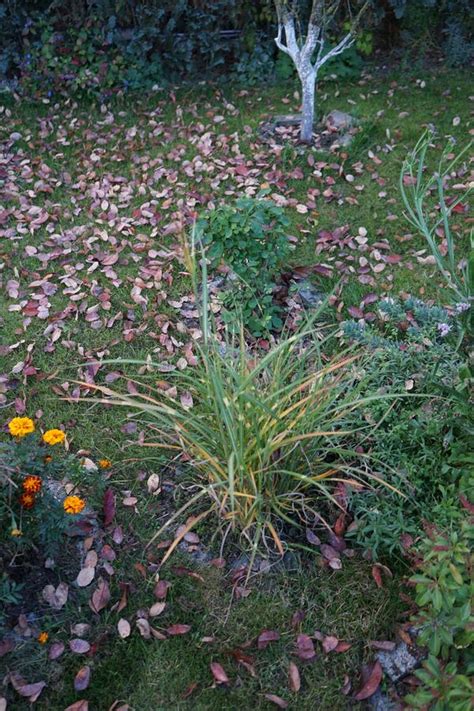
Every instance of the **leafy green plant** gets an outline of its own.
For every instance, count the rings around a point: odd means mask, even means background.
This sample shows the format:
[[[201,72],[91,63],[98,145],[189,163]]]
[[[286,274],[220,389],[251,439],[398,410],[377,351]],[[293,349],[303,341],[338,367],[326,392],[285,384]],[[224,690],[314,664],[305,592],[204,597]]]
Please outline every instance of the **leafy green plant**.
[[[283,210],[270,201],[245,197],[238,199],[234,205],[223,205],[202,217],[197,223],[197,237],[206,250],[206,256],[213,269],[224,263],[238,279],[227,279],[222,298],[224,306],[223,320],[237,328],[241,319],[254,336],[259,336],[271,330],[280,329],[283,324],[280,311],[273,303],[272,294],[279,269],[289,257],[292,247],[287,236],[289,221]]]
[[[474,641],[474,619],[472,604],[474,590],[472,553],[474,538],[472,523],[466,518],[458,529],[443,533],[434,531],[424,539],[417,551],[420,559],[419,572],[410,579],[416,590],[416,602],[420,610],[413,621],[419,629],[419,642],[427,646],[430,655],[416,675],[423,684],[414,692],[405,699],[416,708],[427,708],[442,711],[449,708],[455,711],[468,711],[472,706],[473,688],[472,684],[473,664],[468,655]]]
[[[409,495],[403,500],[384,490],[352,493],[351,508],[356,521],[351,529],[359,544],[377,556],[403,552],[407,541],[418,539],[423,532],[423,521],[429,521],[444,528],[460,521],[461,514],[458,501],[460,481],[469,456],[469,439],[474,435],[468,404],[456,395],[462,358],[456,347],[460,328],[456,316],[450,316],[445,309],[411,297],[405,300],[383,299],[373,306],[373,320],[369,323],[350,321],[343,324],[343,332],[346,338],[366,347],[371,354],[370,369],[374,386],[387,393],[404,391],[411,396],[399,400],[368,439],[367,444],[374,455],[398,472],[391,481]],[[383,411],[378,403],[374,403],[365,415],[375,423],[380,420]]]
[[[370,457],[356,451],[354,444],[356,434],[371,426],[356,415],[378,395],[359,396],[365,387],[358,356],[347,352],[331,360],[323,360],[320,341],[314,338],[314,318],[292,335],[286,334],[277,345],[261,358],[249,356],[242,329],[239,338],[222,345],[210,331],[207,313],[208,302],[206,265],[203,259],[202,288],[202,321],[203,343],[198,345],[199,361],[191,374],[181,370],[170,374],[170,396],[165,389],[158,391],[143,385],[134,396],[103,386],[93,386],[108,402],[134,409],[157,441],[148,441],[146,446],[169,450],[190,463],[189,472],[200,491],[162,527],[168,527],[189,508],[205,497],[210,499],[211,507],[189,523],[185,530],[213,511],[217,514],[225,526],[235,530],[250,543],[254,554],[259,546],[275,546],[283,554],[288,527],[314,524],[323,520],[328,504],[338,507],[332,490],[340,481],[352,486],[389,484],[370,463]],[[189,267],[196,284],[195,260],[191,257]],[[149,367],[159,365],[149,361]]]

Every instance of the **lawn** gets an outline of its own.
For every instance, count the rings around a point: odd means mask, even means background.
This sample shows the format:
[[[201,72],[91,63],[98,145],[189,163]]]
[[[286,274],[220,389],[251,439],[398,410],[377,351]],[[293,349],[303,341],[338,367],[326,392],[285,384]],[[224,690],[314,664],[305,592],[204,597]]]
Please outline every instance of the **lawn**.
[[[290,145],[272,146],[260,141],[259,126],[269,115],[296,112],[300,101],[293,84],[246,90],[236,86],[204,84],[99,105],[72,100],[31,103],[0,97],[1,137],[5,142],[0,161],[0,280],[2,299],[0,318],[0,401],[3,424],[15,415],[29,414],[44,428],[63,426],[72,450],[93,458],[112,460],[111,481],[117,492],[117,518],[125,534],[111,581],[112,601],[120,599],[120,583],[128,583],[128,605],[123,612],[104,610],[94,630],[95,654],[86,658],[92,672],[88,691],[74,692],[73,681],[82,661],[75,656],[50,663],[43,648],[24,664],[21,649],[14,661],[28,679],[47,678],[49,687],[36,704],[39,709],[62,709],[80,698],[87,698],[91,709],[197,709],[272,708],[271,693],[285,699],[293,709],[343,709],[352,707],[341,691],[348,675],[357,689],[362,665],[374,656],[371,641],[391,639],[405,609],[399,596],[404,563],[391,564],[393,576],[377,586],[370,561],[349,556],[339,572],[320,566],[317,556],[294,556],[286,573],[279,568],[252,577],[240,598],[235,592],[235,569],[200,563],[179,549],[159,574],[171,583],[166,612],[155,621],[158,631],[175,624],[191,625],[189,633],[165,639],[146,639],[135,632],[122,641],[115,630],[118,620],[154,603],[155,564],[161,549],[144,547],[169,514],[171,497],[148,494],[147,481],[152,472],[171,477],[164,461],[149,459],[140,445],[142,431],[127,420],[125,411],[78,399],[87,393],[75,381],[103,384],[126,382],[140,374],[155,382],[172,369],[193,371],[198,326],[190,281],[183,260],[181,237],[191,226],[196,214],[242,195],[254,196],[262,191],[285,209],[296,246],[291,266],[326,265],[329,276],[312,276],[318,288],[328,293],[343,276],[334,310],[339,320],[349,318],[366,294],[411,295],[443,302],[446,292],[421,236],[413,233],[404,218],[398,183],[401,163],[428,124],[435,125],[441,147],[451,138],[459,150],[468,143],[470,78],[467,72],[439,69],[435,72],[373,73],[347,83],[326,82],[319,88],[318,115],[336,108],[356,116],[362,126],[349,150],[332,155]],[[287,677],[298,634],[314,634],[315,630],[351,644],[347,651],[324,653],[319,644],[315,664],[300,664],[301,691],[292,690]],[[88,618],[86,593],[61,621],[64,628]],[[218,559],[220,544],[206,521],[196,531]],[[145,366],[101,362],[118,358],[159,361],[161,374]],[[255,641],[263,630],[277,630],[280,637],[261,650]],[[212,662],[221,663],[231,683],[217,684],[209,668]],[[454,227],[467,238],[467,219],[460,213]],[[168,487],[178,499],[186,494],[172,481]],[[333,231],[347,225],[344,242]],[[233,541],[228,559],[239,556]],[[332,236],[326,241],[320,239],[323,229]]]

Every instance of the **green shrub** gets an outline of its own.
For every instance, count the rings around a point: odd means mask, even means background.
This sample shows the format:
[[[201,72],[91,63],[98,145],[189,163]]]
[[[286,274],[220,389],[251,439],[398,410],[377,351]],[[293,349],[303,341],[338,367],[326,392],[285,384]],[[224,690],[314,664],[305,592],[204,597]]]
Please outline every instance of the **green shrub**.
[[[245,197],[238,199],[234,205],[222,205],[200,219],[197,226],[198,239],[206,249],[206,255],[212,269],[224,263],[238,279],[227,278],[222,300],[224,305],[223,320],[236,328],[241,320],[253,335],[259,336],[271,330],[280,330],[283,324],[280,309],[274,304],[272,295],[279,269],[288,260],[292,247],[287,236],[289,221],[282,209],[270,201]]]
[[[418,642],[428,648],[429,655],[421,670],[414,672],[423,684],[405,699],[415,708],[427,708],[439,711],[449,709],[455,711],[469,711],[472,707],[472,676],[474,672],[471,652],[474,641],[474,616],[472,612],[472,603],[474,590],[473,565],[474,526],[466,517],[463,523],[450,532],[433,532],[425,538],[416,551],[419,558],[419,572],[410,579],[416,590],[415,599],[419,610],[413,621],[419,629]]]
[[[462,357],[455,347],[463,327],[441,307],[426,304],[417,299],[410,298],[403,301],[385,299],[378,302],[373,312],[375,320],[370,323],[349,321],[342,326],[345,337],[366,347],[372,355],[368,365],[372,385],[387,393],[405,392],[406,396],[398,401],[365,443],[375,457],[396,471],[391,482],[408,494],[408,499],[402,499],[385,490],[353,493],[351,507],[355,520],[352,531],[358,542],[377,556],[395,552],[403,553],[407,535],[414,540],[422,534],[424,520],[446,527],[460,519],[458,500],[460,480],[463,470],[458,457],[468,455],[467,439],[474,435],[468,406],[456,391]],[[375,402],[365,416],[375,423],[382,417],[383,409]]]

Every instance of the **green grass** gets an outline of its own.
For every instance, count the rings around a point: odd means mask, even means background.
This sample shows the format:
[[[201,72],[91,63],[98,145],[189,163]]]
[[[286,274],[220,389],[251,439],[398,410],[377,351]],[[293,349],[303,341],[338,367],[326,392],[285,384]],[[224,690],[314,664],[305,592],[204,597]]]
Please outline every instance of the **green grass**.
[[[242,192],[242,184],[230,175],[217,184],[212,181],[238,153],[257,174],[250,190],[259,191],[269,171],[281,171],[280,184],[271,184],[271,191],[299,203],[307,203],[309,189],[325,190],[328,175],[335,179],[334,190],[341,198],[328,203],[317,196],[315,209],[300,215],[292,204],[287,207],[292,232],[299,240],[294,262],[301,265],[327,260],[327,254],[314,255],[318,230],[349,224],[353,233],[365,226],[371,243],[385,238],[406,264],[387,268],[377,280],[376,291],[436,297],[444,294],[435,267],[421,266],[410,253],[426,248],[420,236],[402,241],[410,230],[403,218],[398,183],[400,165],[428,122],[437,125],[440,146],[452,135],[461,149],[468,140],[469,73],[442,70],[423,76],[426,85],[421,89],[416,76],[395,74],[356,82],[321,84],[318,106],[320,116],[334,108],[351,111],[362,121],[363,129],[345,157],[314,156],[330,163],[319,180],[305,157],[290,147],[275,155],[257,140],[256,129],[269,114],[297,111],[294,84],[242,91],[230,85],[178,90],[176,105],[160,93],[148,99],[125,100],[109,107],[114,115],[113,123],[105,123],[99,107],[86,103],[32,104],[3,100],[9,114],[1,113],[2,138],[17,130],[24,136],[14,147],[34,170],[34,176],[16,174],[17,195],[2,199],[2,207],[21,208],[20,197],[56,216],[55,233],[85,224],[88,236],[103,228],[118,239],[129,239],[115,268],[123,284],[115,288],[100,270],[86,274],[90,252],[83,238],[75,241],[72,255],[42,265],[24,253],[25,244],[39,248],[51,237],[45,225],[32,234],[27,229],[20,239],[0,238],[0,275],[3,302],[0,318],[0,345],[21,344],[2,358],[2,369],[10,378],[1,413],[4,422],[14,415],[14,398],[26,399],[28,415],[43,411],[43,426],[65,426],[74,449],[86,449],[115,461],[114,478],[119,490],[132,489],[139,498],[137,517],[118,509],[130,541],[120,553],[116,579],[133,581],[137,591],[124,615],[131,618],[137,607],[151,604],[151,582],[146,586],[132,564],[146,560],[143,548],[166,514],[159,501],[144,500],[146,476],[161,466],[143,459],[134,434],[128,435],[121,430],[126,413],[87,403],[69,403],[60,399],[54,387],[77,378],[78,366],[104,352],[106,357],[147,358],[172,361],[184,353],[181,345],[170,355],[157,339],[157,314],[170,319],[172,336],[185,343],[190,339],[174,327],[182,317],[168,302],[157,303],[152,289],[146,314],[130,300],[130,290],[139,266],[132,260],[138,233],[146,235],[154,249],[171,246],[178,238],[163,231],[188,196],[196,192],[204,202],[233,199]],[[137,710],[271,708],[262,695],[275,692],[288,700],[292,709],[346,709],[348,700],[339,693],[346,672],[354,679],[363,660],[371,654],[366,642],[387,637],[400,610],[397,581],[379,591],[371,578],[369,565],[357,559],[344,561],[343,571],[328,574],[309,561],[295,574],[257,579],[248,598],[232,601],[230,582],[221,571],[203,569],[205,584],[163,572],[173,583],[167,623],[182,621],[193,625],[190,635],[165,641],[143,641],[135,630],[130,640],[120,641],[114,629],[119,616],[104,612],[100,629],[107,633],[97,655],[89,661],[93,668],[91,687],[80,695],[89,700],[91,710],[107,709],[117,699]],[[57,283],[68,262],[85,264],[80,274],[89,307],[98,301],[91,293],[92,280],[110,290],[111,314],[133,310],[136,327],[146,323],[146,329],[129,342],[124,341],[120,323],[109,329],[92,330],[82,315],[66,319],[63,338],[77,343],[69,349],[59,339],[52,353],[45,352],[44,330],[51,321],[34,319],[24,328],[18,313],[7,310],[15,301],[4,296],[7,280],[17,278],[27,294],[31,281],[51,273],[50,281]],[[124,177],[133,189],[129,203],[118,212],[128,218],[138,206],[155,198],[163,219],[157,225],[139,224],[130,238],[105,225],[90,195],[78,201],[81,180],[87,188],[109,175]],[[288,691],[287,672],[294,636],[289,622],[295,610],[306,609],[302,630],[312,633],[316,628],[354,643],[346,654],[324,656],[319,649],[315,664],[299,664],[303,682],[298,699]],[[84,660],[76,656],[63,667],[55,664],[44,667],[53,677],[36,708],[61,710],[78,697],[72,690],[73,676]],[[229,658],[228,651],[254,637],[266,626],[280,631],[282,639],[263,652],[255,652],[256,679]],[[195,137],[211,131],[213,142],[212,156],[202,157],[204,163],[222,159],[225,163],[190,179],[182,170],[182,160],[192,160],[197,152]],[[171,299],[192,291],[182,265],[176,258],[169,263],[174,284],[163,287]],[[363,295],[374,288],[349,274],[343,293],[344,307],[358,305]],[[230,688],[213,688],[209,662],[221,661],[231,680]],[[36,376],[13,376],[10,370],[25,358],[30,344]],[[42,162],[51,168],[52,192],[41,192],[38,170]],[[155,169],[177,170],[176,183],[152,179]],[[51,299],[51,315],[63,309],[69,301],[59,290]],[[223,96],[240,111],[235,117],[224,108]],[[304,173],[303,181],[287,176],[297,165]],[[181,698],[191,683],[199,685],[188,701]],[[104,149],[100,162],[91,164],[91,152]],[[153,137],[153,121],[162,124],[163,134]],[[14,229],[17,221],[12,216],[0,229]],[[466,228],[460,218],[456,231],[462,240]],[[127,130],[136,125],[138,131],[134,139],[127,139]],[[199,641],[208,634],[217,638],[211,645]],[[342,173],[356,174],[356,181],[348,184]],[[212,115],[225,115],[225,122],[214,124]],[[382,162],[377,165],[367,153],[371,150]],[[41,138],[41,121],[50,134]],[[363,163],[362,174],[357,177],[357,162]],[[183,109],[182,120],[176,113],[177,106]],[[105,367],[96,379],[102,383]]]

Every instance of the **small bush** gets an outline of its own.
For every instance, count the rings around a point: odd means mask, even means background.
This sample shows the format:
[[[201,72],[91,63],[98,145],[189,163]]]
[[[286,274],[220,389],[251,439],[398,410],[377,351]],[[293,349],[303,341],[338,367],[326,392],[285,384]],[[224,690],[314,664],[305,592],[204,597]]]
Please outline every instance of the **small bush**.
[[[350,503],[356,521],[351,531],[360,544],[377,555],[403,551],[408,540],[416,540],[422,533],[424,519],[442,527],[449,526],[460,518],[458,502],[459,486],[462,469],[459,465],[459,444],[463,442],[464,433],[471,430],[467,408],[463,408],[456,390],[462,357],[455,349],[462,327],[455,316],[451,316],[441,307],[426,304],[417,299],[410,298],[404,301],[381,299],[373,313],[376,318],[370,323],[348,322],[342,326],[346,336],[369,349],[371,356],[369,367],[373,386],[385,393],[405,391],[406,397],[394,403],[393,407],[366,443],[374,457],[393,468],[397,473],[392,475],[392,483],[408,494],[407,500],[394,496],[388,490],[355,492]],[[383,411],[376,402],[365,415],[375,423],[380,420]]]
[[[4,524],[0,537],[0,543],[8,549],[13,546],[23,548],[40,545],[45,555],[53,555],[61,544],[61,538],[85,507],[85,502],[80,493],[83,487],[94,492],[94,497],[100,494],[99,481],[84,469],[77,457],[62,452],[66,437],[62,430],[54,429],[46,431],[41,437],[36,434],[34,421],[27,417],[15,417],[8,424],[12,441],[0,443],[0,514]]]
[[[272,294],[280,267],[285,264],[292,250],[287,234],[289,222],[283,210],[270,201],[250,198],[241,198],[232,206],[222,205],[201,218],[197,224],[198,237],[206,250],[206,256],[212,268],[225,264],[237,278],[233,280],[228,278],[222,296],[224,307],[223,318],[225,322],[236,327],[241,320],[254,336],[259,336],[271,330],[280,330],[283,324],[280,310],[273,302]]]
[[[416,551],[419,559],[418,571],[410,580],[416,591],[415,599],[419,610],[413,621],[419,629],[418,641],[428,648],[429,655],[421,670],[415,672],[422,685],[405,699],[414,708],[427,708],[439,710],[467,711],[472,708],[472,657],[470,651],[474,642],[474,616],[472,612],[473,586],[473,564],[472,553],[474,541],[474,528],[465,515],[462,525],[451,531],[443,532],[431,530]]]

